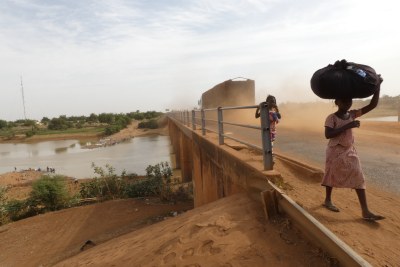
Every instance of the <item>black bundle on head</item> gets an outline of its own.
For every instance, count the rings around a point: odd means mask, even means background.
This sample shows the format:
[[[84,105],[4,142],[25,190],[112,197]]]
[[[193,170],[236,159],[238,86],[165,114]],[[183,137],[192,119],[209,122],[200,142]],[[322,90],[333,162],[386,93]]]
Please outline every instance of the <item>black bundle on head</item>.
[[[337,69],[344,70],[346,69],[349,64],[348,63],[345,59],[343,59],[339,61],[339,60],[336,61],[333,66]]]
[[[350,62],[344,59],[343,59],[341,60],[337,60],[336,62],[318,70],[312,76],[310,83],[312,91],[318,96],[324,99],[351,98],[364,98],[373,95],[377,90],[381,82],[381,78],[371,66]]]

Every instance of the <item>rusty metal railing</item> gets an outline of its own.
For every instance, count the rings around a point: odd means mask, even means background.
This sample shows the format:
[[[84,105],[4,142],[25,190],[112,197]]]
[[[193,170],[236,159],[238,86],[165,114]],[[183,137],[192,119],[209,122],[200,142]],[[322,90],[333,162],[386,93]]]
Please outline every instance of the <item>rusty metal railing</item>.
[[[202,135],[206,135],[207,131],[216,133],[218,136],[219,145],[225,144],[225,139],[230,139],[255,149],[262,152],[263,158],[264,170],[273,170],[273,162],[272,147],[270,129],[269,113],[267,104],[263,102],[258,105],[246,106],[224,107],[212,108],[208,109],[192,110],[189,112],[188,110],[178,111],[172,111],[168,115],[176,119],[196,131],[199,125],[202,131]],[[232,110],[255,109],[260,108],[260,126],[244,124],[224,120],[224,111]],[[234,137],[226,133],[224,130],[224,125],[229,125],[238,127],[255,129],[260,131],[261,142],[262,146],[243,140],[243,139]],[[205,114],[210,112],[216,113],[216,119],[208,119]],[[212,127],[212,123],[217,126]]]

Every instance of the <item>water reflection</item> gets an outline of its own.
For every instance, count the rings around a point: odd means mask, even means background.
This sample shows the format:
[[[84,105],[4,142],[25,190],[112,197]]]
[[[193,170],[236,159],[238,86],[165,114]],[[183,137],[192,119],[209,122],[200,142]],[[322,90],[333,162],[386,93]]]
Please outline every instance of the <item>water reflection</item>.
[[[56,154],[63,153],[67,152],[68,148],[69,147],[62,147],[58,148],[55,148],[55,152]]]
[[[0,173],[13,171],[16,166],[18,170],[32,168],[38,168],[45,169],[48,167],[55,168],[57,173],[79,178],[91,177],[95,176],[91,167],[92,161],[98,166],[105,166],[105,164],[109,164],[115,168],[118,175],[124,170],[130,173],[144,174],[147,166],[156,164],[160,162],[166,161],[170,163],[170,140],[168,136],[150,136],[148,137],[137,137],[117,145],[92,149],[83,149],[84,144],[77,140],[70,140],[50,141],[33,144],[0,144]]]

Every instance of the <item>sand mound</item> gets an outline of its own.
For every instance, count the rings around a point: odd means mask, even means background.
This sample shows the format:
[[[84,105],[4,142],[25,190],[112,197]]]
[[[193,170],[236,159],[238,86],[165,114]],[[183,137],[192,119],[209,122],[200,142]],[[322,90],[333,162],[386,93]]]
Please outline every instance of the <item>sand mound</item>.
[[[320,251],[310,246],[291,229],[287,220],[282,220],[266,223],[261,206],[249,199],[246,195],[238,194],[200,207],[178,216],[117,238],[92,248],[57,264],[56,266],[328,266],[327,262]]]
[[[177,214],[192,208],[192,203],[182,203],[174,205],[160,203],[157,199],[140,200],[130,199],[103,202],[98,204],[67,209],[33,217],[5,225],[0,228],[0,266],[50,266],[59,261],[81,252],[81,249],[89,240],[98,245],[118,236],[131,232],[159,221],[170,216],[175,212]],[[87,245],[84,250],[88,249]]]

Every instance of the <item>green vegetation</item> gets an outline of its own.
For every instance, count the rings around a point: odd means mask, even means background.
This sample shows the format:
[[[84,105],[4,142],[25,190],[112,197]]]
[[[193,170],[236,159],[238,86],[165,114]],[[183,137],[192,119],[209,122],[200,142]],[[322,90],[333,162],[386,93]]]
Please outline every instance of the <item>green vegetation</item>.
[[[157,120],[153,119],[151,119],[149,120],[143,121],[138,124],[138,128],[142,128],[157,129],[159,126]]]
[[[174,197],[172,188],[172,184],[176,184],[178,181],[171,181],[172,171],[167,162],[164,163],[158,164],[153,166],[149,165],[146,169],[147,174],[145,178],[138,180],[133,183],[129,184],[126,188],[126,193],[128,197],[132,197],[151,196],[159,195],[163,200],[172,200]]]
[[[69,198],[64,177],[58,175],[53,177],[48,176],[44,176],[40,179],[36,181],[32,184],[32,191],[30,195],[30,204],[36,211],[41,209],[45,211],[54,211],[66,207],[69,200]]]
[[[7,201],[6,193],[7,189],[6,187],[0,186],[0,225],[5,224],[7,221],[8,223],[8,215],[6,207]]]
[[[66,186],[67,182],[66,178],[62,176],[57,176],[51,177],[46,175],[43,176],[32,184],[32,190],[29,197],[23,200],[8,200],[4,197],[7,190],[3,188],[0,192],[0,197],[2,193],[3,195],[2,201],[0,201],[0,214],[1,218],[0,223],[4,224],[10,221],[15,221],[49,211],[53,211],[68,207],[75,205],[76,201],[69,194]]]
[[[193,191],[191,183],[181,184],[177,179],[173,179],[173,175],[172,170],[168,163],[164,162],[153,166],[149,165],[146,169],[146,176],[140,177],[133,173],[128,175],[124,170],[119,176],[115,174],[115,169],[111,166],[107,164],[104,169],[92,163],[92,167],[97,177],[84,182],[79,182],[79,192],[68,190],[68,180],[66,177],[57,175],[53,176],[44,175],[32,184],[32,190],[28,198],[23,200],[7,199],[6,194],[8,189],[4,187],[0,187],[0,225],[50,211],[58,210],[70,207],[82,205],[89,202],[95,202],[113,199],[128,198],[157,197],[164,201],[186,201],[192,199]]]
[[[94,177],[91,181],[80,184],[80,194],[82,198],[96,198],[104,200],[110,199],[123,198],[126,196],[125,189],[127,185],[126,176],[127,176],[125,172],[122,173],[120,177],[115,174],[115,170],[111,165],[106,164],[107,173],[103,168],[99,167],[92,163],[92,168],[94,169],[94,173],[101,177]],[[136,174],[133,174],[128,177],[136,177]]]
[[[93,113],[88,116],[74,116],[68,117],[65,115],[50,119],[44,116],[40,122],[32,120],[17,120],[13,122],[8,122],[4,120],[0,120],[0,138],[7,139],[12,139],[18,136],[21,137],[30,137],[34,135],[74,134],[89,134],[99,136],[108,136],[118,132],[126,127],[130,124],[132,119],[136,120],[145,121],[145,124],[142,124],[141,128],[157,128],[158,126],[155,119],[163,114],[155,111],[140,112],[138,109],[137,111],[124,114],[104,113],[98,115]]]

